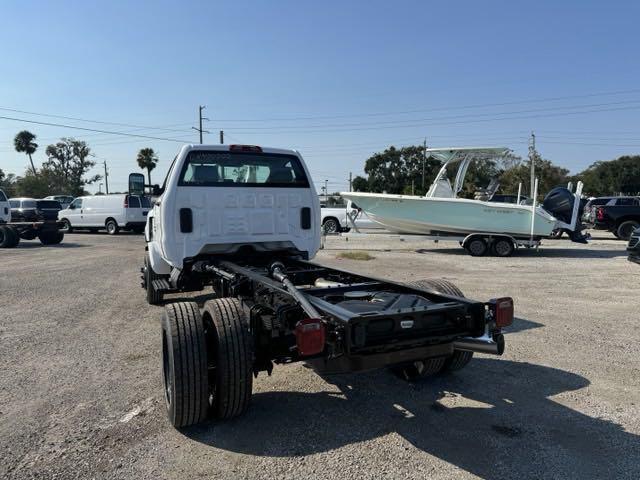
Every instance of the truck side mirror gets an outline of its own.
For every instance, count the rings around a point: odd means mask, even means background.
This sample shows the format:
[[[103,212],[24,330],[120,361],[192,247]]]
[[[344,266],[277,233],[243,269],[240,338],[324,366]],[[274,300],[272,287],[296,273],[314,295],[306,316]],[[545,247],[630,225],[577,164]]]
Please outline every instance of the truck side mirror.
[[[135,195],[139,196],[144,195],[145,179],[144,175],[139,173],[129,173],[128,190],[129,195]]]
[[[162,192],[162,191],[159,185],[155,184],[152,187],[152,194],[155,196],[159,196]]]

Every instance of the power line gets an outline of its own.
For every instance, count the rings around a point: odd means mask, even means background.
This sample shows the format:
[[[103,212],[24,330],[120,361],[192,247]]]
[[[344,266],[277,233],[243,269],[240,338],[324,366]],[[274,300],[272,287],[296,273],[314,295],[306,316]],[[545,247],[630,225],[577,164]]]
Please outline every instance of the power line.
[[[48,126],[67,128],[71,129],[101,133],[113,135],[132,137],[141,138],[164,141],[168,141],[180,143],[184,143],[184,141],[176,139],[162,137],[158,137],[124,132],[102,130],[76,126],[55,123],[32,120],[10,117],[0,116],[0,119]]]
[[[186,132],[186,129],[172,129],[164,127],[155,127],[138,125],[125,123],[104,121],[96,120],[53,114],[34,112],[4,107],[0,107],[0,110],[39,116],[43,117],[58,118],[83,122],[117,126],[121,126],[140,129],[141,130],[160,130],[172,132]],[[186,125],[189,125],[185,123],[169,125],[167,127]]]
[[[580,98],[586,98],[602,96],[609,96],[640,92],[640,89],[625,90],[577,95],[541,98],[535,99],[517,101],[494,103],[480,104],[452,107],[441,107],[435,108],[385,112],[379,112],[359,114],[351,114],[320,116],[291,117],[252,119],[221,119],[221,121],[232,122],[251,122],[284,121],[311,120],[323,119],[350,118],[380,116],[386,116],[417,113],[422,113],[466,109],[482,108],[532,103],[539,103]]]

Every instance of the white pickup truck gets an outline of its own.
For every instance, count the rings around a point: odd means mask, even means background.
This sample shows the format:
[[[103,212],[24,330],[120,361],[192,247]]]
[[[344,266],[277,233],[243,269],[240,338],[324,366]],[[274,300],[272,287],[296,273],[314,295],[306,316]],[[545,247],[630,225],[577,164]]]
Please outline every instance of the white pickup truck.
[[[249,407],[253,378],[261,372],[271,373],[275,365],[304,361],[321,373],[338,373],[389,367],[402,378],[413,380],[463,368],[471,361],[474,351],[501,355],[505,347],[501,330],[513,320],[513,301],[508,297],[481,303],[466,298],[455,286],[443,280],[427,280],[406,284],[368,277],[310,262],[321,245],[320,202],[302,157],[297,151],[241,145],[184,145],[171,166],[163,186],[150,186],[158,199],[148,217],[145,232],[147,253],[142,271],[142,284],[150,304],[162,303],[165,294],[210,289],[209,298],[177,299],[166,304],[162,320],[162,363],[165,401],[170,422],[178,429],[211,418],[228,419],[242,414]],[[144,194],[144,175],[135,173],[129,176],[129,195]]]
[[[368,217],[365,212],[359,209],[350,199],[344,207],[327,207],[321,204],[321,223],[325,234],[332,234],[349,231],[354,226],[359,229],[372,229],[383,228],[381,225],[375,222]]]

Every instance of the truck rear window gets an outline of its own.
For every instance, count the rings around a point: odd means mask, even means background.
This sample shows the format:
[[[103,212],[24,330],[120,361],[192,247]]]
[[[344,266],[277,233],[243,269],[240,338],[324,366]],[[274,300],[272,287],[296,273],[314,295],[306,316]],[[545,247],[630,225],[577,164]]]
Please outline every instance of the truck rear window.
[[[309,183],[301,164],[297,156],[282,154],[271,154],[258,152],[190,151],[181,171],[178,185],[183,186],[217,186],[278,187],[301,188],[309,187]]]

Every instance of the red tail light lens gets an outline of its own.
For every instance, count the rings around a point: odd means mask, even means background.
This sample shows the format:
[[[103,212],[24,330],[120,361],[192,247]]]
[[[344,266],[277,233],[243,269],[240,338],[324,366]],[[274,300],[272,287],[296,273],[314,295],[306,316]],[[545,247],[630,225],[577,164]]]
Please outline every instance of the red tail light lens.
[[[325,329],[324,325],[320,319],[315,319],[309,318],[300,321],[296,324],[295,333],[297,349],[300,356],[307,356],[319,354],[324,350],[325,342]]]
[[[262,148],[260,146],[248,145],[234,145],[236,144],[228,146],[230,151],[241,152],[262,152]]]
[[[128,208],[128,202],[129,198],[128,195],[125,195],[124,200],[124,208]]]
[[[601,221],[604,220],[604,208],[602,207],[598,207],[596,211],[596,216],[597,220]]]
[[[504,298],[492,299],[489,303],[489,307],[492,312],[495,323],[498,328],[507,327],[513,323],[514,313],[514,303],[512,297],[502,297]]]

